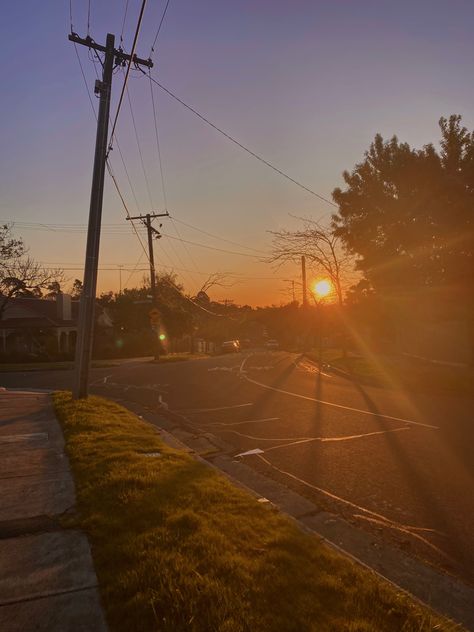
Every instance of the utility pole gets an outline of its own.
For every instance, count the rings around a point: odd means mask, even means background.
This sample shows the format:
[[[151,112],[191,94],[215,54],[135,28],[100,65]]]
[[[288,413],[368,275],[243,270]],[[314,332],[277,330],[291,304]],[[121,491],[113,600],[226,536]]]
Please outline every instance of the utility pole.
[[[303,305],[303,307],[307,307],[307,292],[306,271],[306,262],[304,254],[301,258],[302,280]]]
[[[228,306],[234,303],[234,300],[232,299],[227,298],[219,301],[219,302],[224,304],[225,309],[227,309]]]
[[[160,214],[152,213],[146,213],[148,214],[132,217],[127,217],[126,220],[139,220],[147,227],[148,247],[148,254],[150,269],[150,282],[152,297],[152,302],[153,308],[150,314],[152,326],[156,334],[155,339],[154,357],[155,361],[159,361],[159,318],[157,301],[156,282],[156,275],[154,259],[153,239],[153,235],[157,238],[161,238],[161,234],[152,225],[152,219],[159,217],[166,217],[170,215],[167,213]]]
[[[119,295],[121,295],[122,291],[122,272],[123,264],[118,264],[119,274]]]
[[[73,389],[73,399],[85,398],[88,394],[88,381],[93,339],[94,313],[97,281],[100,235],[105,171],[107,152],[108,127],[114,60],[118,66],[132,60],[136,65],[154,66],[151,60],[143,60],[134,55],[132,57],[115,48],[115,35],[108,33],[105,46],[97,44],[88,36],[82,39],[76,33],[71,33],[68,39],[76,44],[84,45],[91,49],[105,53],[103,65],[102,81],[97,80],[95,84],[95,91],[100,97],[97,126],[95,152],[90,204],[83,288],[80,304],[77,340],[75,358],[75,371]]]

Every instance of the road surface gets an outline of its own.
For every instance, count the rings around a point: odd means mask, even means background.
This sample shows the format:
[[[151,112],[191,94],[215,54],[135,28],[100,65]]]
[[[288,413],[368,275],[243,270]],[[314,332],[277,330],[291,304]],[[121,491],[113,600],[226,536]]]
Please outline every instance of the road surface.
[[[474,399],[434,395],[430,396],[357,385],[341,377],[319,372],[315,365],[296,354],[284,352],[250,352],[168,364],[131,363],[91,371],[91,384],[103,394],[121,389],[124,398],[132,391],[134,399],[149,401],[150,395],[159,393],[169,409],[182,415],[196,431],[215,434],[229,446],[229,452],[256,469],[309,497],[320,506],[339,514],[362,528],[375,531],[404,550],[469,581],[474,581],[474,448],[473,433]],[[71,388],[72,371],[39,372],[0,374],[0,385],[10,387]]]

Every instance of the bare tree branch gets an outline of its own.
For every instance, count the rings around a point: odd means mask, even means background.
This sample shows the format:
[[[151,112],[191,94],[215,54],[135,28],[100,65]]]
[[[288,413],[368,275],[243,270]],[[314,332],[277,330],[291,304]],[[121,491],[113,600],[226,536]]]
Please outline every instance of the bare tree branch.
[[[65,279],[64,272],[60,269],[49,269],[42,266],[27,255],[27,250],[22,239],[15,238],[12,233],[12,226],[3,224],[0,228],[0,319],[2,318],[9,300],[18,296],[35,294],[40,294],[41,289],[46,288],[53,283],[63,283]]]
[[[207,293],[213,287],[221,287],[226,288],[233,287],[239,281],[230,281],[228,278],[228,274],[224,272],[216,272],[211,274],[210,274],[198,292],[198,294],[203,293]]]
[[[266,262],[281,265],[288,262],[292,262],[299,265],[302,256],[304,256],[312,270],[317,274],[323,274],[329,277],[335,288],[339,304],[342,305],[344,293],[353,282],[354,268],[354,257],[344,250],[339,239],[330,228],[326,228],[316,221],[307,218],[295,217],[303,223],[302,229],[294,231],[284,229],[280,231],[269,231],[273,236],[272,253]]]

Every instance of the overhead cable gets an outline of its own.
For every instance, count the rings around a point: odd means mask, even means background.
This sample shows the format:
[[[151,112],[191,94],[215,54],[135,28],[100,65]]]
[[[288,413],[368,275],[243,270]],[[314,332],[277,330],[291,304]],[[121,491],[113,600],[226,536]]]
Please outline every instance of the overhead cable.
[[[126,20],[128,10],[129,0],[126,0],[125,3],[125,8],[124,13],[120,38],[120,43],[122,46],[123,41],[123,37]]]
[[[337,208],[336,204],[308,187],[292,177],[262,157],[254,152],[223,130],[213,123],[207,118],[185,102],[153,77],[150,79],[172,98],[182,105],[208,125],[253,157],[280,175],[300,188],[330,205]],[[140,71],[147,77],[147,73],[140,68]]]
[[[228,239],[223,238],[219,236],[204,230],[197,227],[188,223],[178,219],[170,214],[170,218],[173,218],[175,222],[177,222],[191,229],[218,240],[224,242],[253,251],[257,253],[265,255],[265,252]]]
[[[151,58],[154,51],[155,51],[155,47],[160,31],[166,15],[170,1],[171,0],[167,0],[161,19],[159,23],[157,31],[151,47],[150,54],[150,58]]]
[[[122,103],[126,88],[133,58],[134,57],[142,20],[147,0],[142,0],[142,3],[133,41],[132,47],[128,64],[116,112],[114,119],[107,152],[107,157],[112,149],[115,131]]]
[[[181,241],[185,243],[204,248],[225,253],[230,254],[253,258],[259,259],[260,257],[258,255],[254,255],[249,253],[244,253],[236,251],[233,251],[204,244],[181,238],[175,237],[166,233],[162,233],[162,235],[169,238],[169,239]]]

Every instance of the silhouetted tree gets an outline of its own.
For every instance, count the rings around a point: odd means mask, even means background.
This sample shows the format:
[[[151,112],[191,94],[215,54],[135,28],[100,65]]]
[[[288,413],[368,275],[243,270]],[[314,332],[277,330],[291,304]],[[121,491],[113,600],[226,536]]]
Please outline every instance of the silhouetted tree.
[[[332,217],[335,235],[341,238],[349,252],[358,256],[357,265],[375,289],[382,292],[447,284],[464,291],[465,296],[472,295],[474,282],[474,135],[461,125],[461,116],[453,115],[449,119],[441,118],[439,122],[441,130],[441,152],[437,151],[431,143],[420,150],[413,149],[406,143],[400,143],[395,136],[387,142],[378,134],[361,163],[357,164],[352,172],[344,172],[345,190],[335,189],[332,196],[339,206],[339,212]]]
[[[79,279],[75,279],[72,285],[71,292],[71,297],[75,299],[79,299],[82,294],[83,288],[83,284],[81,280]]]
[[[461,116],[453,115],[439,120],[441,135],[439,150],[429,144],[418,150],[398,141],[396,136],[386,142],[378,133],[361,163],[356,164],[352,172],[344,171],[345,189],[336,188],[332,195],[340,210],[333,217],[334,234],[341,238],[348,251],[357,256],[357,266],[377,294],[392,299],[392,307],[395,311],[405,301],[408,313],[424,308],[425,315],[450,313],[466,319],[471,326],[474,360],[474,134],[461,125]]]
[[[62,294],[61,284],[56,280],[48,284],[46,288],[47,289],[47,293],[45,295],[46,297],[51,298],[56,297],[60,294]]]
[[[64,274],[62,270],[45,268],[28,256],[28,251],[22,239],[14,237],[11,226],[3,224],[0,228],[0,319],[2,318],[9,300],[15,297],[24,296],[41,296],[41,289],[45,289],[53,283],[61,283],[64,279]]]

